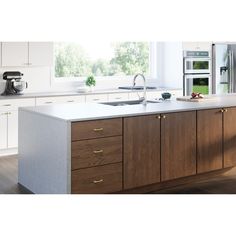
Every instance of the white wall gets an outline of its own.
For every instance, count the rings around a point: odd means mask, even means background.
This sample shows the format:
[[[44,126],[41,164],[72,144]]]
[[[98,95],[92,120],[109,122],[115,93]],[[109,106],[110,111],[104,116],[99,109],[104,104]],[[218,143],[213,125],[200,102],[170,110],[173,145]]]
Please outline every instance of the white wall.
[[[157,63],[158,73],[157,71],[158,85],[162,87],[182,88],[183,86],[183,55],[182,42],[158,42],[157,45],[157,52],[158,58]]]
[[[148,79],[147,85],[152,86],[157,86],[165,88],[182,88],[182,42],[159,42],[154,45],[154,49],[156,53],[153,63],[156,63],[156,68],[154,65],[154,71],[152,71],[153,78]],[[27,81],[29,85],[28,89],[24,91],[24,93],[56,91],[76,91],[77,87],[85,85],[83,81],[77,81],[65,82],[67,81],[56,82],[53,78],[53,72],[54,68],[48,67],[2,67],[0,70],[0,94],[4,89],[5,85],[5,81],[2,80],[2,76],[3,72],[8,71],[21,71],[24,75],[23,80]],[[120,86],[132,86],[132,77],[129,78],[121,78],[113,79],[115,78],[101,79],[97,79],[96,89],[107,89],[116,88]],[[142,81],[141,79],[137,81],[137,85],[142,85]]]

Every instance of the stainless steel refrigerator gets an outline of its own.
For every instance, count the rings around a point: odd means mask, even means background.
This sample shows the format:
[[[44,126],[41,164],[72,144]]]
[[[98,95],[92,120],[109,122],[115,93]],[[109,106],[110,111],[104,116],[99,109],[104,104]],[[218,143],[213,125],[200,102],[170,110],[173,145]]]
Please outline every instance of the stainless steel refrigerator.
[[[235,44],[219,43],[215,43],[212,47],[212,92],[217,94],[234,93],[236,92],[236,42]]]

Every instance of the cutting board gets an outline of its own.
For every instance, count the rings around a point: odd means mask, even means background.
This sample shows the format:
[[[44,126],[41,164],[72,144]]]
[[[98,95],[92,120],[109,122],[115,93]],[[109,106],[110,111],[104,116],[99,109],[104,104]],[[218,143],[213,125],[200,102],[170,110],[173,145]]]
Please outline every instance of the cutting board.
[[[192,99],[191,96],[186,96],[182,97],[179,97],[175,99],[179,101],[194,102],[208,102],[217,100],[217,98],[215,97],[208,97],[200,98]]]

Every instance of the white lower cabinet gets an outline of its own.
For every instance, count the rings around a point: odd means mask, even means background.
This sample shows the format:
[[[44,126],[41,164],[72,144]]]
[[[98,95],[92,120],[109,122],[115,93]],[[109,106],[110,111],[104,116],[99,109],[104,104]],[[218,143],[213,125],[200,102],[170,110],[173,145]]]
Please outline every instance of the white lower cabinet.
[[[127,100],[129,99],[128,93],[114,93],[112,94],[108,94],[108,100],[111,101]]]
[[[36,106],[47,105],[57,104],[74,103],[81,103],[85,102],[85,96],[83,95],[79,95],[81,96],[62,96],[52,97],[48,97],[36,98]]]
[[[8,112],[8,133],[7,138],[8,148],[17,148],[18,146],[18,111],[10,111],[12,112]]]
[[[6,149],[7,147],[7,112],[4,112],[0,113],[0,149]]]
[[[35,106],[35,99],[33,98],[24,98],[20,99],[6,99],[0,100],[0,155],[8,154],[8,150],[17,150],[18,144],[18,108],[20,107]]]
[[[86,95],[86,102],[91,103],[107,102],[108,100],[108,94],[93,94],[91,95]]]

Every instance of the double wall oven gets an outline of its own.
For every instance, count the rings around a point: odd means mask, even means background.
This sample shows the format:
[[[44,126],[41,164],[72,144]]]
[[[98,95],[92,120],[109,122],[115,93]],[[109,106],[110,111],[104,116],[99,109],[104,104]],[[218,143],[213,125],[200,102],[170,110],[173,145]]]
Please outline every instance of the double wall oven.
[[[184,95],[186,96],[191,95],[192,92],[195,92],[205,94],[210,94],[212,93],[211,70],[211,63],[210,52],[208,51],[185,51],[184,54],[184,80],[183,78],[184,86],[183,84],[184,90]]]

